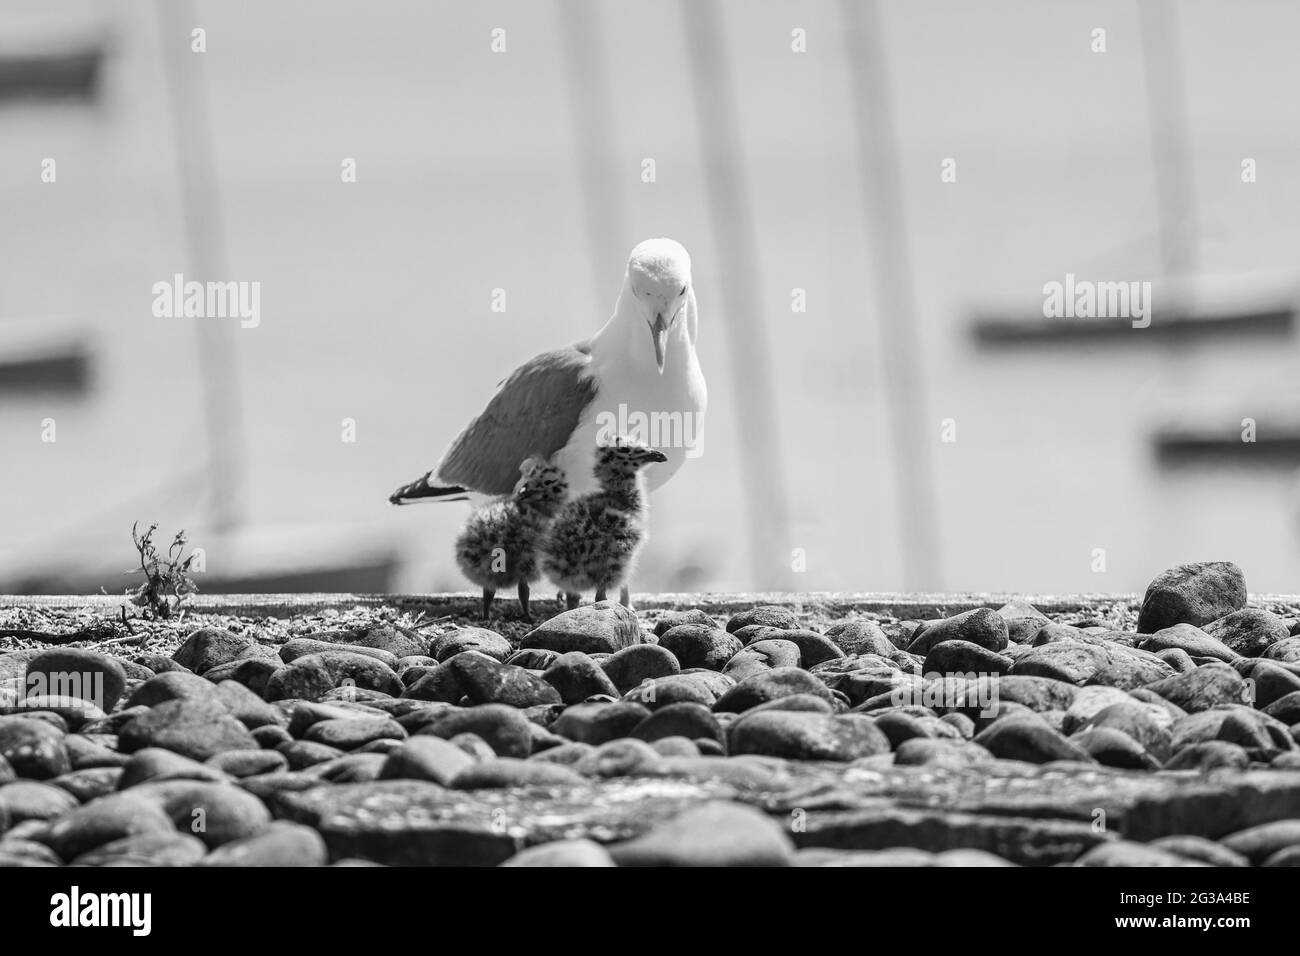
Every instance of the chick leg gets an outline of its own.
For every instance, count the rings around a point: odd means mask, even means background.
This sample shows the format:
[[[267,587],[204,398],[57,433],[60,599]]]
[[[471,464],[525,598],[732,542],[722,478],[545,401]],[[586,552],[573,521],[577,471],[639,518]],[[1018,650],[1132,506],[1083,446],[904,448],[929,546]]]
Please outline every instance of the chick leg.
[[[529,605],[530,591],[527,581],[521,580],[518,584],[518,597],[522,614],[522,618],[525,622],[532,623]]]
[[[595,602],[600,602],[606,600],[606,589],[602,587],[595,592],[594,599]]]
[[[622,605],[631,609],[632,607],[630,600],[630,589],[628,584],[624,583],[620,588],[620,595],[619,600]]]
[[[485,620],[490,619],[490,608],[495,595],[495,589],[483,588],[483,616]]]
[[[581,599],[581,594],[576,592],[566,592],[566,601],[567,609],[571,610],[578,607]]]

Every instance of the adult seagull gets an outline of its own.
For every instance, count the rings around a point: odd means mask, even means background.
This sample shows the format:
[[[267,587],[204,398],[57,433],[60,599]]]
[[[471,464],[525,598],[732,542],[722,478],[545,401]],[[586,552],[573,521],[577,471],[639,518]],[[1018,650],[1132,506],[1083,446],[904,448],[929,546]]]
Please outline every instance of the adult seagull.
[[[642,241],[631,252],[623,285],[612,316],[590,340],[535,356],[505,379],[482,413],[472,420],[450,445],[438,465],[417,480],[398,489],[388,499],[396,505],[428,500],[484,500],[512,493],[523,460],[538,454],[564,469],[573,497],[597,490],[593,469],[596,449],[622,435],[662,451],[667,460],[649,466],[644,474],[650,491],[662,486],[688,459],[702,453],[702,424],[708,393],[695,348],[699,325],[689,255],[683,246],[668,238]]]

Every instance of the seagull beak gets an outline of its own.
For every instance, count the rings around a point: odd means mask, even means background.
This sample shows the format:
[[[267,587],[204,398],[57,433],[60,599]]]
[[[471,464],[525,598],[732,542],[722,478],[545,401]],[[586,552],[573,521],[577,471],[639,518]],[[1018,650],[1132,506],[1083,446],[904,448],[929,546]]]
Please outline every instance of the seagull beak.
[[[662,314],[657,314],[650,330],[654,344],[658,371],[662,375],[665,367],[666,347],[666,340],[668,325]]]

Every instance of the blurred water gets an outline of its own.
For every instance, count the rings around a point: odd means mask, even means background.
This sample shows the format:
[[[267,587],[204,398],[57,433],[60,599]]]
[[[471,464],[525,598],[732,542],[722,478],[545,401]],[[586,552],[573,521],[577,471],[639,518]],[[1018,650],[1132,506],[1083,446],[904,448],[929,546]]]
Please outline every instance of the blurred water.
[[[401,588],[461,587],[450,556],[458,506],[391,509],[385,495],[426,469],[507,372],[536,351],[588,336],[611,312],[627,250],[642,237],[671,234],[692,250],[701,315],[701,357],[711,387],[706,452],[658,495],[639,588],[900,588],[900,537],[883,390],[878,310],[837,4],[723,3],[761,259],[754,267],[764,314],[740,318],[765,332],[774,358],[781,460],[748,464],[739,445],[726,326],[727,290],[707,203],[679,5],[601,3],[619,185],[629,235],[591,262],[558,17],[553,3],[286,2],[201,3],[230,277],[263,283],[261,327],[221,329],[236,345],[249,527],[307,549],[308,529],[331,528],[360,552],[391,541],[411,557]],[[1252,590],[1297,591],[1300,485],[1289,468],[1168,472],[1157,469],[1148,433],[1172,411],[1206,405],[1230,423],[1295,407],[1296,341],[1159,346],[1135,334],[1111,345],[1004,352],[974,350],[968,331],[973,309],[995,301],[1035,312],[1043,283],[1071,273],[1102,279],[1149,278],[1158,265],[1152,162],[1135,12],[1131,3],[952,3],[884,4],[885,41],[894,91],[925,376],[907,390],[933,424],[942,576],[929,587],[1052,591],[1140,589],[1158,568],[1185,560],[1231,557],[1245,566]],[[154,5],[137,0],[107,7],[27,2],[29,8],[105,18],[117,38],[101,108],[30,105],[0,107],[0,324],[21,316],[70,316],[90,327],[97,358],[89,396],[3,395],[0,411],[0,572],[74,561],[131,564],[127,532],[134,517],[201,529],[206,511],[202,481],[179,480],[205,462],[194,322],[152,317],[150,285],[187,268]],[[1300,213],[1300,133],[1290,101],[1300,73],[1292,48],[1300,7],[1262,1],[1180,4],[1203,268],[1226,273],[1293,268]],[[789,548],[763,558],[765,578],[752,575],[742,489],[758,468],[781,469],[792,492]],[[58,158],[58,185],[39,183],[39,160]],[[1240,157],[1258,159],[1259,183],[1240,184]],[[1109,53],[1089,53],[1089,30],[1108,28]],[[340,184],[341,158],[357,158],[359,182]],[[958,183],[939,182],[940,160],[958,158]],[[489,52],[491,28],[507,29],[508,53]],[[808,30],[808,53],[790,52],[791,28]],[[640,160],[655,157],[659,181],[640,183]],[[956,419],[958,442],[939,443],[940,420]],[[808,312],[790,312],[793,287],[807,289]],[[807,572],[789,574],[792,548],[806,550]],[[340,442],[341,419],[357,420],[357,443]],[[39,441],[44,417],[58,421],[58,442]],[[496,287],[509,291],[504,315],[488,308]],[[1094,548],[1105,548],[1107,573],[1093,572]]]

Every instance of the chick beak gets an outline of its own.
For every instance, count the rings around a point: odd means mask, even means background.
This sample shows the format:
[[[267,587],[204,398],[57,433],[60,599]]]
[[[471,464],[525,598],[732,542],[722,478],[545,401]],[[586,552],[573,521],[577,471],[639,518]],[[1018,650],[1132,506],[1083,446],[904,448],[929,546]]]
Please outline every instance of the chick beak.
[[[656,449],[652,449],[648,454],[648,461],[660,463],[667,461],[667,456],[662,452]]]
[[[659,373],[662,375],[664,371],[666,355],[666,340],[668,325],[662,314],[657,314],[654,322],[650,328],[655,349],[656,361]]]

